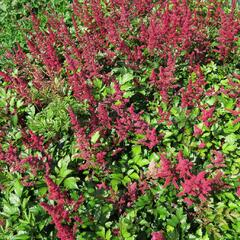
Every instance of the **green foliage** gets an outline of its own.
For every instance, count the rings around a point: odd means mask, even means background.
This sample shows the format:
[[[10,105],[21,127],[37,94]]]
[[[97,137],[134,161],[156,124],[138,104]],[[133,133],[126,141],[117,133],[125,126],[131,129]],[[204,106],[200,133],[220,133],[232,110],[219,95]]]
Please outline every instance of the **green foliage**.
[[[31,29],[31,24],[29,20],[30,15],[30,11],[31,11],[38,15],[42,21],[42,23],[46,19],[43,15],[44,11],[51,11],[52,8],[58,13],[63,15],[66,21],[70,21],[70,11],[69,4],[72,2],[69,0],[50,0],[52,1],[44,0],[35,1],[33,0],[30,1],[26,0],[1,0],[0,3],[0,69],[4,66],[9,63],[7,59],[2,55],[7,51],[11,49],[16,43],[20,43],[20,45],[25,46],[25,42],[26,32]]]
[[[149,84],[149,79],[153,70],[166,65],[165,60],[145,49],[143,53],[149,60],[135,69],[124,63],[126,59],[111,44],[107,47],[119,54],[112,65],[104,67],[98,77],[93,77],[92,82],[87,78],[94,100],[90,114],[90,104],[86,101],[79,102],[74,96],[74,90],[66,84],[60,85],[56,77],[55,90],[50,87],[45,92],[38,91],[29,83],[34,98],[44,101],[42,105],[26,102],[21,98],[0,79],[0,189],[0,240],[57,239],[57,230],[52,222],[53,218],[38,203],[46,202],[56,208],[57,200],[49,197],[52,190],[44,177],[48,176],[54,182],[55,188],[67,198],[76,203],[81,195],[85,200],[75,209],[69,202],[63,206],[73,220],[64,224],[75,225],[75,217],[80,217],[81,221],[76,226],[76,240],[94,239],[99,240],[149,240],[153,232],[163,231],[166,240],[236,240],[240,238],[240,202],[235,190],[239,187],[240,161],[240,122],[235,122],[240,113],[232,114],[232,110],[239,112],[239,99],[231,97],[231,93],[240,90],[233,88],[229,79],[238,84],[239,80],[236,75],[240,73],[237,55],[240,51],[239,39],[236,44],[235,55],[225,61],[219,60],[215,51],[205,55],[213,59],[207,62],[203,61],[200,66],[206,85],[199,103],[191,107],[182,107],[180,94],[176,93],[180,87],[186,89],[190,81],[196,82],[198,78],[197,73],[188,69],[188,62],[184,60],[186,52],[182,53],[176,61],[176,88],[171,89],[169,102],[164,102],[162,96],[153,84]],[[32,26],[27,20],[30,8],[37,14],[44,30],[47,20],[42,11],[49,11],[53,8],[57,13],[63,16],[71,33],[75,31],[71,22],[70,0],[32,1],[21,0],[17,1],[0,0],[0,68],[11,66],[3,53],[18,42],[26,51],[25,37]],[[222,186],[211,193],[205,202],[199,201],[190,206],[178,195],[183,189],[182,180],[176,180],[180,189],[176,189],[171,182],[165,188],[164,183],[166,179],[159,177],[160,168],[164,167],[160,157],[164,155],[174,167],[178,163],[177,155],[180,151],[193,165],[193,175],[205,170],[208,179],[213,179],[219,171],[224,175]],[[156,131],[160,141],[151,148],[141,143],[145,136],[140,133],[127,132],[128,136],[119,142],[116,126],[110,121],[112,129],[108,130],[106,116],[115,120],[116,110],[108,109],[103,115],[103,122],[95,127],[95,121],[100,121],[98,109],[101,103],[106,109],[116,91],[117,83],[123,95],[123,99],[114,101],[113,105],[120,107],[124,100],[128,101],[123,112],[133,104],[135,113],[143,111],[140,124],[145,123]],[[4,154],[11,145],[17,148],[17,160],[36,156],[38,163],[43,163],[45,169],[50,168],[51,174],[38,169],[34,175],[28,166],[27,170],[16,172],[6,160]],[[44,149],[40,150],[27,145],[36,144],[33,137],[26,140],[23,135],[30,130],[43,138]],[[211,168],[214,156],[213,151],[220,151],[224,156],[224,164],[218,172],[215,166]],[[201,120],[203,109],[215,107],[209,127]],[[217,29],[208,29],[212,49],[217,46]],[[136,18],[132,20],[133,33],[138,33],[140,21]],[[74,113],[79,125],[74,124],[69,114],[70,107]],[[128,48],[138,46],[138,42],[127,39]],[[129,119],[117,119],[124,125],[128,120],[131,124],[135,120],[130,115]],[[194,125],[202,131],[201,136],[194,135]],[[81,154],[87,149],[91,154],[85,160]],[[64,80],[68,77],[64,69],[59,79]],[[100,75],[106,72],[110,80],[103,80]],[[99,52],[97,56],[104,64],[104,54]],[[109,8],[101,1],[106,16]],[[196,1],[190,1],[191,8],[195,7]],[[9,153],[7,160],[16,161]],[[96,153],[103,153],[104,157],[99,157]],[[206,94],[213,89],[215,94]],[[80,149],[81,142],[86,148]],[[116,147],[119,153],[112,151]],[[45,163],[49,157],[49,166]],[[129,33],[127,29],[123,38]],[[64,60],[63,67],[68,64]],[[59,54],[64,50],[59,48]],[[165,113],[170,115],[165,119]],[[203,142],[205,147],[199,147]],[[206,14],[207,8],[202,13]]]
[[[49,239],[44,229],[49,223],[49,219],[46,217],[45,213],[42,208],[38,205],[36,205],[36,201],[37,195],[33,194],[32,189],[26,188],[21,184],[19,175],[14,175],[9,173],[8,175],[1,174],[1,182],[4,186],[4,190],[1,195],[1,208],[0,219],[5,223],[0,228],[0,235],[1,239],[12,239],[25,240],[34,238],[35,239]]]
[[[36,111],[33,105],[31,109],[30,108],[30,113],[28,119],[28,124],[29,128],[40,135],[43,135],[47,140],[54,137],[59,134],[63,135],[64,132],[67,133],[70,127],[70,121],[67,110],[70,106],[74,108],[75,109],[80,106],[75,100],[69,97],[67,97],[63,99],[59,98],[55,98],[57,99],[51,101],[43,110],[37,113],[35,113]]]

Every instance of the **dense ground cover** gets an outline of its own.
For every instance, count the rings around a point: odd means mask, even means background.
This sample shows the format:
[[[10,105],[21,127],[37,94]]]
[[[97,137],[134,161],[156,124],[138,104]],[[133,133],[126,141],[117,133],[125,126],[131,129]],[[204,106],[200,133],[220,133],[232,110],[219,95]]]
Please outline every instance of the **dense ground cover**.
[[[0,177],[0,239],[53,239],[70,240],[74,239],[133,240],[217,239],[236,240],[240,238],[240,152],[239,148],[240,116],[240,46],[239,33],[240,29],[239,8],[236,1],[189,1],[115,0],[49,1],[32,2],[25,7],[25,1],[12,2],[5,0],[0,14],[3,30],[0,35],[5,54],[1,56],[0,65],[0,166],[1,170]],[[12,23],[19,20],[18,27]],[[9,5],[13,11],[7,11]]]

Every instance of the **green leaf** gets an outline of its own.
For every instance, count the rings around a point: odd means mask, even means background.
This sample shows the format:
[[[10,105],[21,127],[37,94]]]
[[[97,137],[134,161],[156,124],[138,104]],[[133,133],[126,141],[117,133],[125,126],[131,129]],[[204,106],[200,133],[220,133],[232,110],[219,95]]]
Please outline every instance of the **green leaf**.
[[[169,233],[174,231],[174,227],[170,226],[172,225],[167,225],[167,232]]]
[[[70,156],[68,154],[67,156],[63,158],[59,161],[58,160],[58,164],[57,164],[60,169],[59,170],[56,166],[56,172],[57,172],[59,177],[63,179],[60,179],[62,180],[73,171],[69,169],[68,170],[68,165],[71,160]],[[60,183],[62,181],[58,182]]]
[[[208,101],[206,101],[211,107],[216,101],[216,97],[212,97],[206,100]]]
[[[21,132],[17,132],[15,135],[15,140],[21,139],[22,135]]]
[[[18,100],[16,104],[17,108],[21,108],[19,107],[23,106],[23,101],[22,100]]]
[[[148,165],[149,165],[150,161],[147,159],[143,159],[140,157],[135,157],[134,160],[137,165],[141,167]]]
[[[26,209],[27,206],[28,208],[28,204],[30,197],[30,196],[26,198],[23,198],[21,205],[22,209]]]
[[[238,136],[236,134],[232,133],[230,134],[227,136],[226,135],[225,141],[226,143],[233,144],[238,140]]]
[[[20,198],[15,194],[11,193],[9,197],[9,199],[10,203],[16,206],[20,206],[21,202]]]
[[[209,240],[209,237],[207,233],[203,236],[202,240]]]
[[[132,80],[134,77],[132,73],[127,73],[125,74],[121,77],[119,81],[121,85],[122,85]]]
[[[131,178],[135,180],[138,180],[140,178],[138,174],[135,172],[134,172],[130,175],[130,179]]]
[[[0,108],[1,108],[5,107],[6,103],[5,99],[0,99]]]
[[[23,185],[18,181],[20,180],[16,180],[14,184],[14,191],[18,197],[21,197],[23,192]]]
[[[112,237],[111,230],[109,229],[106,234],[106,240],[111,240]]]
[[[40,187],[38,190],[39,197],[40,196],[42,196],[47,193],[48,189],[47,187]]]
[[[9,103],[11,107],[14,107],[15,103],[15,98],[11,98],[10,102]]]
[[[237,131],[238,131],[238,130],[240,127],[240,123],[234,124],[232,124],[232,121],[229,122],[225,125],[227,126],[223,128],[223,131],[226,133],[233,133]]]
[[[105,239],[105,228],[102,226],[97,227],[100,229],[97,231],[97,235],[102,238]]]
[[[14,206],[12,206],[6,203],[7,204],[4,204],[3,208],[3,212],[8,215],[14,215],[19,213],[19,211],[18,207]]]
[[[28,240],[32,238],[27,234],[20,234],[11,238],[13,240]]]
[[[178,117],[179,115],[179,109],[176,107],[172,107],[170,111],[175,117]]]
[[[154,152],[155,153],[153,153],[150,155],[149,159],[150,163],[152,161],[158,161],[160,158],[160,156]]]
[[[225,145],[224,143],[222,147],[223,153],[227,153],[233,151],[237,149],[237,147],[238,146],[234,145],[228,143],[225,143]]]
[[[131,83],[127,83],[121,86],[121,88],[122,91],[127,91],[131,89],[132,88],[132,84]]]
[[[18,117],[19,116],[16,115],[12,116],[11,121],[14,127],[16,127],[18,122]]]
[[[66,178],[63,183],[64,185],[67,189],[78,189],[77,182],[78,182],[78,178],[74,177],[68,177],[70,178]]]
[[[174,216],[169,220],[166,222],[171,226],[176,227],[179,222],[179,220],[177,216]]]
[[[94,85],[99,89],[103,88],[102,87],[102,80],[100,79],[95,79],[94,81]]]
[[[98,130],[97,132],[96,132],[92,135],[91,140],[92,143],[96,143],[100,136],[100,134]]]
[[[132,147],[132,152],[134,156],[142,154],[141,153],[141,145],[136,145]]]
[[[112,180],[111,180],[110,184],[114,191],[118,191],[118,186],[120,183],[120,181],[115,179],[114,179]]]
[[[5,11],[3,12],[7,11],[7,4],[3,1],[1,1],[0,7],[2,11]]]
[[[128,176],[125,176],[122,181],[122,182],[125,186],[132,181],[131,180]]]
[[[62,167],[59,172],[58,176],[62,178],[64,178],[71,173],[72,173],[72,170],[65,168],[67,167]]]
[[[115,173],[117,174],[112,174],[109,176],[113,179],[121,181],[121,180],[123,177],[123,175],[119,173]]]
[[[159,219],[165,220],[166,218],[169,214],[166,208],[162,206],[157,209],[158,216],[159,214]]]
[[[128,98],[134,95],[134,92],[132,91],[127,91],[129,92],[124,92],[123,96],[124,98]],[[121,88],[121,90],[122,90],[122,89]]]

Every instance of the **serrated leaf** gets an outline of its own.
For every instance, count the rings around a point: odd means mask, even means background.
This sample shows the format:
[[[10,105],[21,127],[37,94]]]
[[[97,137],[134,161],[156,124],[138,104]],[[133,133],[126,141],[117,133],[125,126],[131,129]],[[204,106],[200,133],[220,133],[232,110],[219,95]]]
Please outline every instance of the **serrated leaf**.
[[[226,136],[225,141],[226,143],[233,144],[238,140],[238,138],[236,134],[232,133],[233,134],[228,134],[230,135]]]
[[[167,223],[172,226],[174,227],[177,226],[178,222],[179,224],[179,218],[178,220],[177,216],[173,216],[170,220],[169,219]]]
[[[237,149],[237,147],[238,146],[227,143],[224,143],[226,144],[223,144],[222,149],[223,153],[227,153],[233,151]]]
[[[15,194],[11,193],[9,197],[9,199],[10,203],[16,206],[20,206],[21,202],[20,198]]]
[[[72,170],[65,168],[67,167],[62,167],[59,171],[59,172],[58,176],[62,178],[64,178],[69,175],[69,174],[73,172]]]
[[[63,183],[64,185],[67,189],[78,189],[78,184],[77,186],[78,178],[74,177],[68,177],[70,178],[66,178]]]
[[[160,159],[159,155],[154,152],[154,153],[151,154],[149,158],[150,163],[152,161],[158,161]]]
[[[133,74],[129,73],[124,74],[122,77],[121,77],[119,81],[121,85],[126,83],[130,81],[134,78]]]
[[[23,185],[17,180],[16,180],[13,186],[14,186],[14,191],[18,197],[21,197],[22,195],[23,189]]]
[[[142,154],[141,153],[141,146],[140,145],[136,145],[132,147],[132,152],[134,156]]]
[[[143,159],[139,157],[138,159],[137,157],[136,164],[141,167],[148,165],[149,165],[150,161],[147,159]]]
[[[125,186],[132,181],[131,180],[128,176],[125,176],[122,181],[122,182]]]
[[[3,212],[8,215],[14,215],[19,213],[19,211],[18,207],[9,205],[10,204],[4,204],[3,208]]]
[[[130,179],[131,178],[135,180],[138,180],[140,178],[138,174],[135,172],[134,172],[130,175]]]

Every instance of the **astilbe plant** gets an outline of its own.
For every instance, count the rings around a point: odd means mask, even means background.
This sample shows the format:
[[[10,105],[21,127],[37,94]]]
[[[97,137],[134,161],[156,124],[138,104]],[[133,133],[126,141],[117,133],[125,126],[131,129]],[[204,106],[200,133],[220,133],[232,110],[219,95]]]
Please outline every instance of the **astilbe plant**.
[[[38,89],[48,78],[52,82],[57,77],[63,66],[56,51],[56,47],[62,47],[65,52],[62,56],[66,59],[67,65],[68,81],[73,90],[75,96],[80,100],[87,99],[92,103],[91,90],[91,86],[87,84],[86,79],[92,79],[98,77],[103,77],[102,70],[103,66],[97,60],[99,53],[107,53],[106,60],[110,66],[118,59],[116,57],[108,56],[109,47],[113,48],[112,53],[118,52],[125,60],[126,65],[135,69],[134,63],[136,60],[135,56],[131,61],[132,56],[136,55],[135,48],[139,53],[141,65],[145,64],[148,58],[153,54],[161,57],[167,66],[159,66],[159,81],[154,76],[155,69],[150,80],[160,92],[163,98],[166,99],[170,89],[177,87],[174,78],[174,67],[175,63],[180,56],[182,52],[186,52],[185,57],[195,61],[193,64],[206,56],[210,48],[208,44],[210,40],[207,34],[208,25],[204,22],[204,17],[196,11],[190,9],[185,0],[180,4],[174,1],[151,4],[148,1],[144,7],[149,10],[145,12],[145,18],[149,19],[149,26],[143,23],[139,27],[140,44],[138,47],[133,41],[137,38],[128,33],[125,28],[133,28],[130,21],[134,19],[134,9],[140,9],[138,4],[130,6],[128,2],[116,3],[105,3],[110,11],[106,17],[99,1],[90,1],[85,3],[84,8],[75,0],[73,4],[75,24],[74,23],[78,43],[77,47],[62,19],[58,20],[56,16],[50,14],[48,24],[48,31],[42,32],[39,26],[39,20],[33,15],[32,19],[35,32],[30,35],[32,37],[28,41],[28,47],[33,59],[42,63],[44,67],[41,71],[36,70],[35,64],[29,60],[25,53],[24,54],[19,46],[14,56],[16,65],[20,67],[22,73],[26,76],[24,80],[25,84],[24,89],[28,90],[26,79],[37,78],[33,82]],[[238,32],[239,23],[236,19],[233,26],[234,31],[231,31],[231,41],[233,41]],[[81,33],[77,26],[77,22],[80,19],[88,30]],[[218,24],[224,28],[225,21],[230,24],[232,22],[227,20]],[[149,51],[150,55],[142,54],[145,48]],[[154,7],[158,7],[158,12],[153,12]],[[223,44],[223,38],[219,37],[219,41]],[[220,35],[227,35],[220,30]],[[130,50],[133,45],[134,51]],[[24,95],[23,90],[19,93]],[[90,10],[94,13],[90,15]],[[77,72],[78,68],[82,71]]]
[[[215,177],[211,178],[206,178],[207,172],[205,171],[201,171],[196,174],[194,174],[192,170],[193,166],[193,163],[186,159],[184,159],[182,152],[179,152],[177,156],[178,163],[176,165],[172,165],[170,160],[168,160],[163,154],[161,157],[161,167],[158,171],[156,175],[158,178],[165,179],[164,188],[171,184],[173,184],[177,190],[182,189],[177,195],[178,197],[185,196],[184,200],[188,205],[192,205],[195,201],[191,197],[197,197],[202,202],[206,201],[209,194],[213,191],[215,187],[222,186],[224,185],[222,181],[216,181],[221,179],[218,178],[223,176],[218,174],[221,172],[216,172],[218,173]],[[217,168],[226,166],[223,163],[223,155],[219,152],[215,151],[216,159],[211,161]]]
[[[11,172],[19,172],[23,175],[22,180],[23,185],[35,185],[31,183],[31,177],[32,173],[35,177],[42,173],[49,172],[51,163],[52,163],[52,159],[50,155],[47,151],[48,145],[43,143],[43,137],[40,137],[34,134],[31,130],[27,131],[23,128],[22,133],[21,141],[24,148],[22,149],[19,148],[12,143],[8,143],[8,147],[4,149],[2,147],[0,150],[1,161],[4,161],[8,166]],[[24,153],[24,151],[28,152],[27,157]]]
[[[15,89],[26,105],[33,103],[40,112],[49,102],[44,97],[46,90],[61,99],[68,95],[86,107],[85,115],[71,105],[68,109],[70,123],[77,143],[74,152],[72,167],[75,176],[80,176],[82,181],[81,188],[90,185],[99,209],[105,211],[105,204],[111,204],[110,219],[116,218],[112,228],[112,233],[119,236],[118,219],[125,216],[138,200],[142,196],[153,186],[160,185],[162,189],[174,187],[172,204],[177,205],[179,200],[183,200],[186,212],[194,204],[207,203],[212,193],[225,187],[222,179],[224,175],[220,169],[226,166],[220,147],[207,154],[206,144],[208,140],[203,132],[212,131],[211,127],[216,127],[215,122],[218,116],[217,102],[211,105],[204,103],[205,98],[224,95],[230,98],[239,98],[239,74],[231,75],[228,86],[217,88],[210,86],[207,74],[202,71],[202,65],[207,64],[211,61],[227,60],[237,51],[236,44],[240,28],[239,19],[235,14],[236,9],[233,5],[230,13],[225,12],[222,4],[218,1],[199,2],[170,0],[166,1],[135,0],[130,2],[115,0],[106,1],[94,0],[85,0],[80,2],[74,0],[72,4],[73,11],[72,20],[73,28],[69,29],[63,18],[54,13],[47,13],[46,30],[42,30],[40,20],[32,13],[33,31],[26,36],[27,52],[19,45],[14,51],[7,54],[15,66],[15,70],[10,69],[0,72],[0,77],[4,79],[8,88]],[[55,159],[48,153],[50,145],[32,131],[23,130],[21,144],[32,153],[27,158],[21,158],[16,147],[10,143],[8,149],[1,150],[0,157],[14,171],[18,171],[24,175],[28,164],[32,173],[43,176],[48,189],[48,194],[40,204],[51,217],[57,231],[57,237],[62,240],[73,239],[83,230],[76,222],[93,225],[87,231],[98,232],[97,220],[98,216],[89,214],[82,216],[78,211],[85,199],[81,193],[77,192],[79,198],[77,201],[70,198],[67,191],[62,190],[62,186],[55,183],[52,177],[55,173]],[[132,162],[125,159],[131,158],[128,151],[134,144],[141,146],[147,159],[152,153],[160,157],[160,167],[152,160],[147,175],[145,163],[134,156]],[[129,81],[133,92],[131,96],[119,79],[121,74],[113,71],[120,68],[133,73],[133,79]],[[152,240],[165,239],[166,234],[161,231],[154,231],[150,226]],[[234,124],[239,122],[239,100],[237,108],[226,110],[235,117]],[[182,121],[183,116],[178,117],[175,108],[191,119]],[[177,131],[180,136],[175,139],[168,138],[167,134],[174,135]],[[188,141],[192,132],[192,141],[199,141],[197,145]],[[95,87],[95,81],[101,81],[101,88]],[[188,147],[195,150],[191,155],[187,150]],[[164,224],[160,224],[164,230],[170,230]],[[122,177],[133,170],[135,174]],[[189,124],[190,133],[184,133]],[[202,155],[206,160],[206,164],[201,162]],[[91,194],[86,194],[86,198],[92,198]],[[36,98],[36,92],[40,97]]]
[[[48,193],[49,191],[48,198],[49,200],[53,200],[57,203],[55,205],[51,205],[45,202],[41,202],[40,204],[48,213],[52,218],[54,224],[57,230],[57,237],[61,239],[62,240],[75,239],[74,234],[76,226],[78,222],[82,223],[80,218],[76,216],[72,218],[70,218],[70,213],[73,213],[77,211],[80,204],[82,204],[84,200],[82,196],[81,195],[78,201],[72,201],[74,200],[68,198],[67,193],[63,193],[58,185],[55,184],[52,180],[48,174],[45,177],[45,181],[48,187]],[[67,206],[72,206],[72,211],[66,210]],[[70,223],[73,226],[69,226]]]
[[[226,59],[228,57],[229,53],[234,51],[236,47],[235,44],[238,39],[237,35],[239,31],[239,23],[238,21],[234,19],[234,6],[231,12],[232,13],[225,13],[222,9],[221,13],[220,18],[221,16],[221,26],[219,30],[219,36],[217,39],[219,43],[218,47],[218,51],[220,54],[222,60]]]

